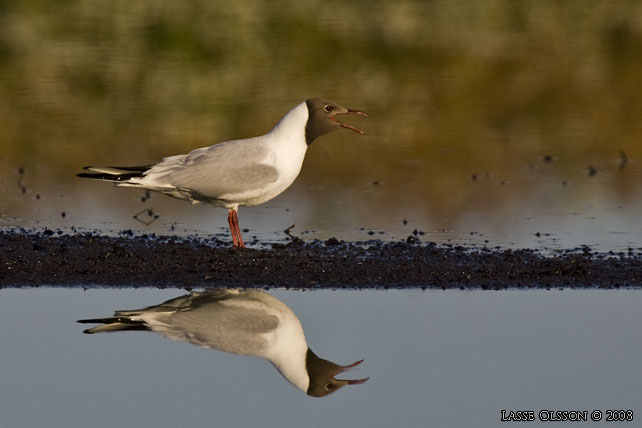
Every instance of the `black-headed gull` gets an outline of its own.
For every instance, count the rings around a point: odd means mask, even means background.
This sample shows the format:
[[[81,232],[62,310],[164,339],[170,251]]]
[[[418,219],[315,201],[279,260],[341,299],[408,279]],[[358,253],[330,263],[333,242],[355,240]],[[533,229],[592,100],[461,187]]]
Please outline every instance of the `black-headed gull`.
[[[361,130],[337,120],[336,115],[351,114],[367,116],[365,112],[345,108],[332,101],[321,98],[312,98],[296,106],[285,115],[269,133],[257,137],[223,142],[207,147],[196,149],[187,154],[166,157],[159,164],[129,167],[108,167],[90,166],[83,168],[89,172],[76,174],[80,177],[114,181],[118,187],[135,187],[158,192],[194,203],[208,203],[228,209],[228,220],[234,246],[245,247],[238,221],[237,210],[240,205],[257,205],[276,197],[291,185],[299,174],[308,147],[316,138],[341,127],[363,134]]]

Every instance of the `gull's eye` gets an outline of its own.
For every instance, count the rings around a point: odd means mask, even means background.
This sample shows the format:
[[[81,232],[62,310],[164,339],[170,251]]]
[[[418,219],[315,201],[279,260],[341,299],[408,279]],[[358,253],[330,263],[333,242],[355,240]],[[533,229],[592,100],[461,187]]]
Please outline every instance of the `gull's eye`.
[[[335,108],[331,105],[325,105],[324,108],[325,111],[329,113],[330,112]]]

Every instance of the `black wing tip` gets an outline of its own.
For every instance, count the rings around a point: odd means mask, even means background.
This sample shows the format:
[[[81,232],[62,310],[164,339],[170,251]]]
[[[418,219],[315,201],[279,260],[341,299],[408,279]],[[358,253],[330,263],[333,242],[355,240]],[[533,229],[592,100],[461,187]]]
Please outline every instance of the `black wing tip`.
[[[100,319],[84,319],[78,320],[75,322],[84,324],[89,323],[97,323],[95,324],[101,323],[105,323],[107,319],[103,318],[98,318]]]

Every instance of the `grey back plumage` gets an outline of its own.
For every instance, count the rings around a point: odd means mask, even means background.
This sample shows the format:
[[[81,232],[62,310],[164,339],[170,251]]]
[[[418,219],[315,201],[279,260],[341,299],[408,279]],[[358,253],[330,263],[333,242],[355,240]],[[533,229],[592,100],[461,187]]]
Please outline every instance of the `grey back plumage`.
[[[259,356],[263,357],[266,349],[272,342],[274,333],[279,325],[278,311],[283,310],[281,306],[287,308],[283,303],[266,293],[258,291],[212,290],[207,292],[195,293],[169,300],[161,304],[137,310],[116,311],[111,318],[84,320],[79,322],[103,322],[108,324],[86,331],[92,333],[136,329],[145,329],[158,332],[171,339],[183,341],[202,347],[239,354]]]
[[[159,332],[171,339],[186,341],[194,345],[238,354],[262,356],[270,341],[270,333],[278,327],[278,318],[262,309],[253,307],[235,307],[227,305],[225,301],[220,302],[212,302],[188,311],[181,311],[174,313],[165,320],[157,324],[150,325],[151,330]]]
[[[195,199],[206,201],[218,199],[225,199],[226,195],[242,192],[250,192],[261,189],[266,185],[277,180],[278,176],[277,170],[271,165],[257,163],[257,159],[268,158],[269,150],[261,140],[256,138],[243,140],[235,140],[205,148],[197,149],[185,155],[172,156],[163,160],[145,173],[145,180],[151,182],[165,182],[179,189],[189,190]]]

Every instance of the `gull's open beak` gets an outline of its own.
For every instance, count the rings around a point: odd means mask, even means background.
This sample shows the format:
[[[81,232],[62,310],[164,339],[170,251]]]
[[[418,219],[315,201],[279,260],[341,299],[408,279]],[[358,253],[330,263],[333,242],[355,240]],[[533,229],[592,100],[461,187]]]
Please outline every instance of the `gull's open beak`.
[[[352,126],[345,123],[341,122],[336,119],[336,116],[332,116],[330,119],[336,122],[340,126],[358,133],[362,135],[364,134],[364,132]],[[353,114],[360,115],[365,117],[369,117],[368,116],[365,112],[357,110],[351,109],[347,109],[346,113],[339,113],[342,114]]]
[[[336,380],[350,385],[359,384],[366,382],[369,378],[368,376],[367,378],[359,379],[334,379]],[[346,366],[341,366],[339,370],[335,375],[343,372],[349,369],[357,366],[363,362],[364,361],[363,359],[356,362]],[[361,114],[365,115],[365,113],[359,112],[359,114]]]

